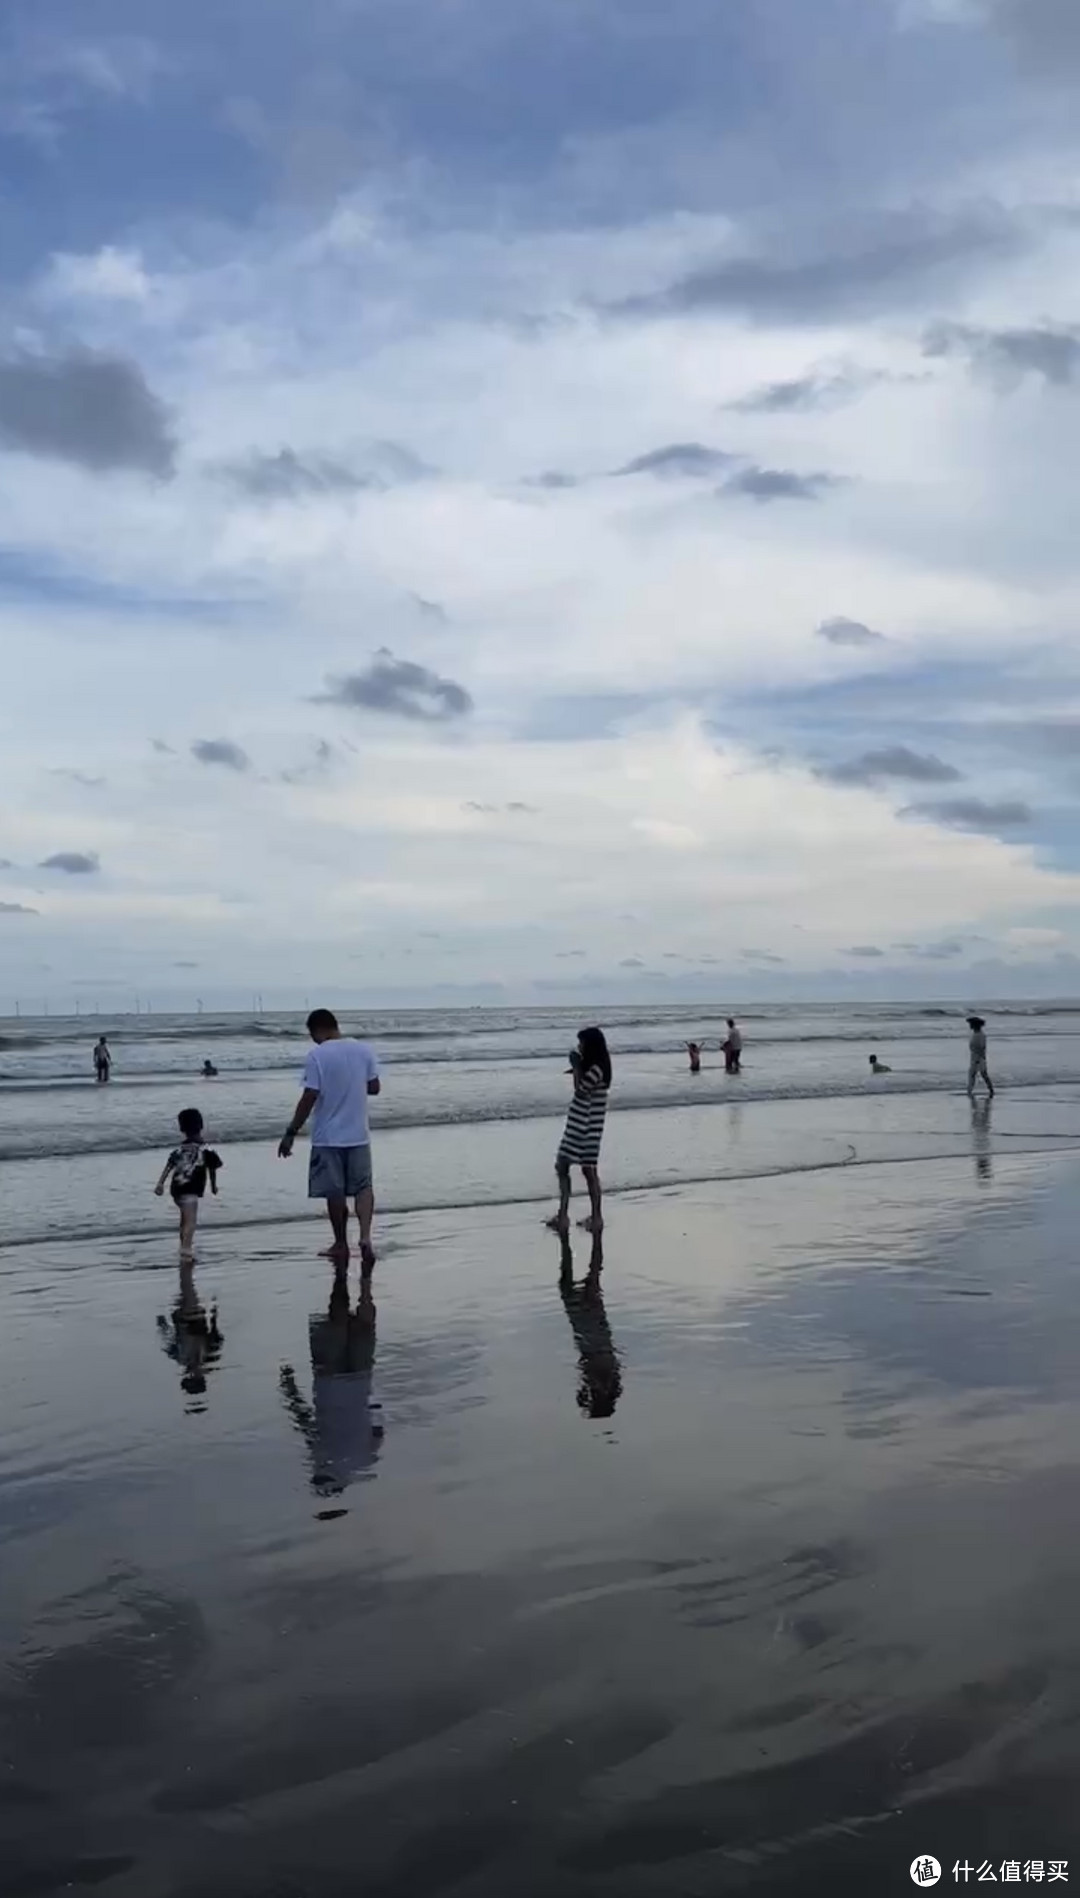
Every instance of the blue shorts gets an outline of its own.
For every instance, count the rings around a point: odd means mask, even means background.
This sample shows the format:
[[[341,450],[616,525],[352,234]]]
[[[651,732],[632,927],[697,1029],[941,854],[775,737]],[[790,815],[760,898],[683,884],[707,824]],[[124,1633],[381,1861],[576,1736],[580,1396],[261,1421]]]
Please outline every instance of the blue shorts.
[[[308,1197],[318,1199],[349,1199],[372,1186],[372,1162],[370,1145],[344,1148],[313,1146],[310,1152]]]

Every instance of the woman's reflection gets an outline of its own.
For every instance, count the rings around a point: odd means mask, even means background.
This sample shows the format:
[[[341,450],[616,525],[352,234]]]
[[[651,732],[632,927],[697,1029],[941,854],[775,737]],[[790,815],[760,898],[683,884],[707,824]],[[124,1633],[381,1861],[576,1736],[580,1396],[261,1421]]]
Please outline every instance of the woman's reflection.
[[[575,1282],[573,1253],[568,1235],[561,1235],[560,1292],[573,1334],[579,1361],[579,1378],[576,1401],[583,1413],[591,1419],[606,1419],[613,1415],[622,1391],[622,1379],[620,1361],[613,1339],[602,1295],[603,1237],[599,1233],[593,1237],[588,1274],[581,1282]]]
[[[183,1262],[179,1269],[179,1294],[170,1319],[161,1314],[156,1321],[165,1352],[181,1369],[181,1390],[192,1400],[185,1405],[186,1412],[197,1414],[206,1410],[207,1377],[220,1357],[223,1340],[218,1324],[217,1306],[213,1303],[207,1315],[196,1288],[193,1262]]]
[[[971,1106],[973,1145],[976,1179],[985,1183],[993,1179],[993,1151],[991,1141],[991,1122],[993,1097],[972,1099]]]
[[[372,1386],[376,1339],[376,1312],[369,1278],[363,1279],[355,1312],[351,1309],[347,1275],[338,1272],[334,1278],[327,1313],[312,1314],[308,1327],[313,1379],[311,1404],[301,1395],[293,1367],[282,1365],[279,1382],[284,1402],[307,1447],[312,1489],[321,1497],[341,1496],[351,1482],[373,1478],[382,1438],[381,1411],[373,1399]]]

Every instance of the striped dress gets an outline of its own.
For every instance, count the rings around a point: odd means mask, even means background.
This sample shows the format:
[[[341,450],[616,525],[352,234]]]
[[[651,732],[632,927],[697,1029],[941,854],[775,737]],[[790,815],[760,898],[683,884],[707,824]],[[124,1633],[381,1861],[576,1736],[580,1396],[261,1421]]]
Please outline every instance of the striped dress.
[[[569,1109],[564,1133],[557,1154],[556,1165],[559,1169],[571,1165],[594,1166],[598,1164],[607,1108],[608,1090],[601,1067],[593,1065],[576,1077],[574,1095]]]

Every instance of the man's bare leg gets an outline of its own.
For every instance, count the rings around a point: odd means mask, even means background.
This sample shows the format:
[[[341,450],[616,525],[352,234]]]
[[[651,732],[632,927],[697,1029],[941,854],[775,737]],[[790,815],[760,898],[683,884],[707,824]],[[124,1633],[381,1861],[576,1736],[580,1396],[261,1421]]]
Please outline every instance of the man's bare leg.
[[[590,1197],[591,1215],[582,1224],[585,1230],[598,1236],[603,1230],[602,1191],[598,1170],[595,1166],[584,1166],[583,1171]]]
[[[333,1244],[321,1255],[336,1263],[348,1259],[349,1254],[347,1230],[348,1224],[348,1202],[344,1199],[327,1199],[327,1211],[333,1231]]]
[[[569,1166],[565,1168],[559,1167],[557,1173],[559,1184],[560,1200],[557,1214],[546,1222],[549,1228],[560,1233],[567,1233],[569,1225],[569,1207],[571,1195],[571,1176]]]
[[[374,1212],[374,1192],[369,1186],[356,1195],[355,1206],[359,1226],[361,1259],[363,1273],[370,1273],[376,1261],[371,1237]]]

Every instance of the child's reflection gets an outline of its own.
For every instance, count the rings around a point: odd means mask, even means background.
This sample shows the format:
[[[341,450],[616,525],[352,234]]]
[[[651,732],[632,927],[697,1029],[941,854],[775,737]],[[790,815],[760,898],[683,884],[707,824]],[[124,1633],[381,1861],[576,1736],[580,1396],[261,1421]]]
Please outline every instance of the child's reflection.
[[[199,1297],[195,1282],[194,1263],[185,1260],[179,1267],[179,1294],[170,1319],[160,1315],[157,1324],[165,1351],[181,1368],[181,1389],[190,1400],[184,1407],[188,1413],[202,1413],[206,1408],[207,1377],[220,1357],[223,1340],[218,1324],[217,1305],[212,1304],[208,1315]]]
[[[993,1173],[993,1153],[991,1133],[991,1121],[993,1096],[978,1099],[972,1098],[971,1105],[973,1144],[976,1178],[982,1182],[991,1181]]]
[[[327,1313],[312,1314],[308,1327],[313,1380],[311,1404],[301,1395],[292,1366],[281,1366],[280,1386],[284,1402],[307,1446],[312,1489],[321,1497],[340,1496],[351,1482],[373,1478],[382,1438],[381,1413],[373,1401],[372,1386],[376,1339],[376,1312],[369,1278],[363,1278],[355,1312],[351,1309],[347,1275],[338,1272],[334,1279]]]
[[[588,1274],[583,1281],[575,1282],[573,1254],[568,1234],[561,1236],[560,1292],[578,1351],[579,1377],[576,1400],[581,1411],[591,1419],[606,1419],[613,1415],[622,1391],[621,1365],[608,1320],[601,1290],[601,1275],[603,1263],[603,1241],[601,1233],[593,1237]]]

